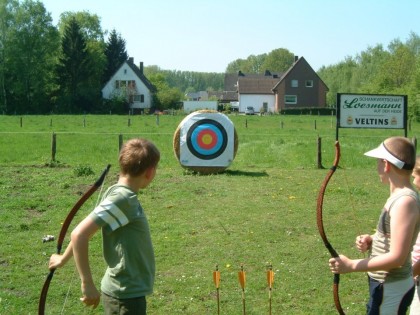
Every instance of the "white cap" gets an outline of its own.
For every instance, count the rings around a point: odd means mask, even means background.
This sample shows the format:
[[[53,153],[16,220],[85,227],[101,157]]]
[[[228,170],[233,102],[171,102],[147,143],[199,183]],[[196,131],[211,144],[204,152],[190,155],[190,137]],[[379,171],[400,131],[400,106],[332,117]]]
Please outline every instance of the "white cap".
[[[381,145],[376,148],[365,153],[363,154],[366,155],[366,156],[386,160],[396,166],[397,168],[402,169],[412,170],[413,166],[406,163],[395,156],[388,150],[383,142],[382,141]]]

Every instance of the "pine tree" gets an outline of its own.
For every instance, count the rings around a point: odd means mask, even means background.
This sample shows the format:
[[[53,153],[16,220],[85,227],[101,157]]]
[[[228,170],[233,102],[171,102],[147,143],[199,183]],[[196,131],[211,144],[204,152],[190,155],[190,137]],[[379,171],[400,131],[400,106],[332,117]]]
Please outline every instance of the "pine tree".
[[[105,48],[105,54],[107,61],[107,66],[105,72],[104,71],[103,83],[106,83],[122,64],[122,63],[128,59],[128,55],[126,49],[126,44],[125,40],[121,36],[121,35],[117,33],[115,29],[113,29],[110,34],[108,41]]]
[[[78,113],[83,112],[89,112],[90,108],[89,99],[89,79],[92,72],[90,68],[90,58],[86,46],[86,42],[81,32],[80,27],[74,17],[66,27],[62,41],[62,52],[57,69],[57,78],[61,94],[58,102],[60,112]]]

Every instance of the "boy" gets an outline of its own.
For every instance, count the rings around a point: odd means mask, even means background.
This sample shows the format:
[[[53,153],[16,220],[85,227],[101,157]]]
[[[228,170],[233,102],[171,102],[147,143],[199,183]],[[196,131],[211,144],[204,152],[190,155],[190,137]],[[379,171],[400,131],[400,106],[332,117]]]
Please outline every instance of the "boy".
[[[356,238],[356,247],[363,252],[369,250],[369,258],[352,260],[341,254],[339,258],[330,258],[329,263],[332,273],[368,272],[370,297],[367,307],[367,314],[372,315],[376,314],[387,315],[405,314],[412,301],[414,292],[414,283],[412,275],[411,257],[410,253],[419,232],[420,224],[420,199],[417,193],[411,185],[411,174],[414,167],[416,158],[414,145],[407,139],[403,137],[392,137],[387,139],[377,148],[366,153],[366,156],[377,158],[377,171],[382,183],[389,185],[390,195],[384,206],[379,219],[375,235],[361,235]]]
[[[71,234],[71,241],[63,255],[52,254],[49,264],[50,269],[61,267],[73,256],[81,279],[82,298],[80,300],[87,306],[97,307],[101,296],[94,284],[90,268],[88,256],[88,244],[91,237],[100,229],[102,230],[104,258],[108,266],[101,283],[102,296],[105,314],[146,314],[146,301],[145,296],[152,293],[155,273],[155,262],[149,227],[145,213],[137,198],[138,191],[147,187],[154,178],[156,173],[156,168],[160,159],[160,153],[153,143],[143,139],[131,139],[122,148],[119,155],[120,173],[118,183],[108,188],[104,195],[100,204],[81,222],[74,229]]]

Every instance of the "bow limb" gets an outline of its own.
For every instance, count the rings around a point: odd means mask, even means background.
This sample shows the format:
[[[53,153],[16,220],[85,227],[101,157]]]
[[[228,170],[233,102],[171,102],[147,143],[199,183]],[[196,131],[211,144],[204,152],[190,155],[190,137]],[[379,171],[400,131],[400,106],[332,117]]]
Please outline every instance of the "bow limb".
[[[333,247],[329,241],[326,235],[323,223],[323,202],[326,188],[338,165],[340,157],[340,146],[338,140],[335,143],[335,158],[332,166],[326,176],[322,184],[318,195],[317,204],[317,223],[319,232],[325,246],[330,253],[331,257],[335,258],[339,257],[337,252]],[[340,274],[334,274],[333,289],[334,302],[337,310],[339,314],[343,315],[345,314],[342,308],[339,297],[339,288]]]
[[[102,185],[111,165],[107,165],[107,166],[99,178],[82,196],[76,203],[68,214],[62,225],[59,236],[57,242],[57,254],[60,254],[66,233],[73,219],[77,212],[82,206],[98,188]],[[50,283],[54,275],[55,269],[51,269],[46,279],[42,289],[39,301],[38,310],[38,315],[44,315],[45,311],[45,305],[48,291]]]

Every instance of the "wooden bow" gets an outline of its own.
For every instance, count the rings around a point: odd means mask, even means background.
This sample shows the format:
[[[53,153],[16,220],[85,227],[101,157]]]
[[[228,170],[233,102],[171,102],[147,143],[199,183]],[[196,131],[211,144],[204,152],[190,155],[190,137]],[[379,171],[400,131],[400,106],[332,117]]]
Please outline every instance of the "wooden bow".
[[[82,206],[90,197],[102,184],[111,166],[112,165],[107,165],[100,177],[82,197],[78,200],[69,213],[66,218],[62,226],[57,242],[57,254],[60,254],[65,236],[70,225],[73,219],[77,212]],[[39,301],[38,312],[39,315],[44,315],[45,309],[46,300],[49,287],[55,271],[55,269],[51,269],[46,279],[42,289]]]
[[[320,190],[318,195],[317,204],[317,223],[319,232],[325,246],[333,258],[337,258],[340,257],[329,241],[324,230],[322,213],[323,209],[323,202],[325,191],[329,181],[334,173],[338,165],[340,157],[340,146],[338,140],[335,143],[335,158],[332,166],[326,176],[323,182]],[[334,274],[333,287],[333,293],[335,306],[339,314],[343,315],[345,314],[342,308],[339,297],[339,288],[340,274]]]

